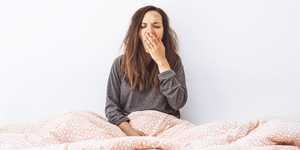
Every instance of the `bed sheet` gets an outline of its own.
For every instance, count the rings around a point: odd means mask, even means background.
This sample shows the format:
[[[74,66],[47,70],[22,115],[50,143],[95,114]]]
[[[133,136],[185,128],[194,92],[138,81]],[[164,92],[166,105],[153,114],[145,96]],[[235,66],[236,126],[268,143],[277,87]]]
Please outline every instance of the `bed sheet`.
[[[81,149],[90,150],[94,149],[113,150],[117,149],[132,150],[152,149],[171,150],[193,150],[197,149],[206,150],[217,150],[222,149],[226,150],[243,149],[259,149],[270,150],[276,149],[299,150],[300,144],[300,116],[295,116],[271,118],[261,118],[245,122],[231,121],[219,121],[197,126],[189,122],[161,112],[150,110],[133,112],[127,116],[131,119],[130,123],[132,127],[145,133],[148,136],[140,137],[128,137],[116,126],[110,123],[103,117],[93,112],[86,110],[54,110],[42,118],[37,124],[6,124],[0,126],[0,149],[53,149],[57,150],[62,149],[66,150]]]

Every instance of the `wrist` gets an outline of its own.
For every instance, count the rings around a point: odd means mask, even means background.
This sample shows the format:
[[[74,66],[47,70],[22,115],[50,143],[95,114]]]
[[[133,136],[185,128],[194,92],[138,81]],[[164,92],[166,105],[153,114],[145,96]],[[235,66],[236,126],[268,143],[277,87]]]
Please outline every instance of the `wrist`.
[[[127,122],[122,122],[122,123],[117,126],[122,130],[122,131],[126,133],[132,130],[133,129],[129,123]]]
[[[161,62],[157,62],[158,68],[160,73],[165,72],[163,71],[171,70],[171,68],[167,60]]]

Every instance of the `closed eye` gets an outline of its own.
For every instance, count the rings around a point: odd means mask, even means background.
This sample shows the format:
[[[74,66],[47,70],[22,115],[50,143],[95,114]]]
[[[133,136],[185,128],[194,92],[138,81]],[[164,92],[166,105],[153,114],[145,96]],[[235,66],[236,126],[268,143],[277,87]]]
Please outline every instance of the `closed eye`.
[[[154,28],[160,28],[160,26],[154,26]],[[145,28],[147,26],[142,26],[139,28]]]

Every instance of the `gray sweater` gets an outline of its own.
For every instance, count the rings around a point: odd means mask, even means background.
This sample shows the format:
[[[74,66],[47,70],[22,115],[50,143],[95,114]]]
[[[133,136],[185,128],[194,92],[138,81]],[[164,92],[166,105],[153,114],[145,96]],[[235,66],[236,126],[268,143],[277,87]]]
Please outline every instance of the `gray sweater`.
[[[125,80],[125,75],[121,73],[121,63],[122,55],[115,59],[112,65],[108,81],[107,88],[106,106],[105,109],[106,117],[111,124],[118,125],[125,121],[129,122],[131,120],[126,116],[135,111],[151,110],[155,110],[169,114],[174,116],[180,119],[180,114],[179,109],[183,107],[187,100],[187,91],[183,66],[181,62],[176,66],[174,70],[170,70],[157,74],[160,82],[160,86],[162,93],[157,92],[154,88],[149,88],[145,90],[141,91],[138,89],[133,89],[129,86]]]

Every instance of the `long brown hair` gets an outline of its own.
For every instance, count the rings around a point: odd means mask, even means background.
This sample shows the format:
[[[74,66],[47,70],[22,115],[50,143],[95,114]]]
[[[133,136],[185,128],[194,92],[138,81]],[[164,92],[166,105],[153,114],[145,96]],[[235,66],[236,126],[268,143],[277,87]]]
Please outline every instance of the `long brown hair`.
[[[141,8],[135,12],[131,19],[131,23],[122,44],[124,47],[124,53],[122,57],[122,63],[121,72],[125,74],[125,78],[127,82],[131,87],[133,89],[137,88],[141,91],[150,87],[155,87],[156,91],[161,92],[158,76],[159,72],[157,64],[152,60],[147,66],[146,57],[147,53],[145,51],[142,42],[139,37],[139,33],[141,24],[145,14],[151,10],[158,12],[162,17],[163,24],[164,30],[162,41],[165,47],[165,55],[168,62],[173,71],[175,67],[180,61],[180,57],[178,55],[178,41],[176,33],[173,31],[169,25],[169,21],[168,17],[162,9],[152,6],[146,6]]]

